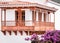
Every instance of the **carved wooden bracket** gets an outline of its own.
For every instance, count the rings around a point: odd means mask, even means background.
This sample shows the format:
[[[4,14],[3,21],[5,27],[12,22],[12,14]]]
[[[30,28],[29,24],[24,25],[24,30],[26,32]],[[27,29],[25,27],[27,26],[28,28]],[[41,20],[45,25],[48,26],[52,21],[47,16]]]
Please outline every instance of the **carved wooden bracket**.
[[[22,35],[23,35],[23,32],[21,31],[18,32]]]
[[[3,34],[6,35],[6,31],[2,31]]]
[[[35,33],[41,35],[39,34],[44,34],[46,32],[44,31],[24,31],[26,34],[26,35],[30,34],[28,35],[31,35]],[[5,36],[6,34],[6,32],[10,33],[8,34],[11,35],[12,31],[3,31],[2,32]],[[22,35],[23,35],[23,31],[19,31],[18,32]],[[14,31],[13,31],[16,36],[17,35],[17,31]],[[30,33],[28,33],[28,32],[29,32]]]
[[[17,31],[12,31],[16,34],[14,35],[17,35]]]
[[[26,35],[28,35],[28,31],[25,31]]]
[[[33,33],[33,31],[29,31],[29,34],[32,35]]]
[[[11,31],[6,31],[10,34],[8,35],[11,35]]]

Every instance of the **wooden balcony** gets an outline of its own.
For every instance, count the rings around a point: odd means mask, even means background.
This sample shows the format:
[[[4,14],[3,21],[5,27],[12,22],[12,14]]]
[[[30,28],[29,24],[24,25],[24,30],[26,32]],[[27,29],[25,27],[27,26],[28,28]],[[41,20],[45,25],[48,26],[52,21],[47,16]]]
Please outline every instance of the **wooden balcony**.
[[[3,21],[2,22],[2,30],[5,31],[43,31],[54,30],[54,23],[50,22],[36,22],[28,21],[22,22],[10,21],[5,21],[7,22]]]
[[[54,30],[54,23],[50,22],[36,22],[35,25],[35,29],[33,30],[38,31],[45,31]]]

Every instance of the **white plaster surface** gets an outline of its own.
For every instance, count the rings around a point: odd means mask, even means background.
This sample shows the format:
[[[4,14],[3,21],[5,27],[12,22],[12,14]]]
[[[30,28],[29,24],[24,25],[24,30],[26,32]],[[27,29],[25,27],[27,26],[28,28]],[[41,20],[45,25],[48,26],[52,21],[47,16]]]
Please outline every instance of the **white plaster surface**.
[[[58,9],[55,13],[55,30],[60,30],[60,6],[53,4],[48,2],[47,5],[47,6],[54,7],[57,9]]]

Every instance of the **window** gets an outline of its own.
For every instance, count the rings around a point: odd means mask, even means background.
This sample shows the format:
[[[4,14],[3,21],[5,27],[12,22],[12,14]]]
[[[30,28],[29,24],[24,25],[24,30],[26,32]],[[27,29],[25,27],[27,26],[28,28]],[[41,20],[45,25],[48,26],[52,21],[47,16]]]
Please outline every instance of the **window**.
[[[18,20],[18,11],[15,11],[16,19],[17,22]]]
[[[6,26],[16,26],[15,17],[15,9],[6,9]]]
[[[22,21],[25,21],[25,11],[23,9],[22,14]]]

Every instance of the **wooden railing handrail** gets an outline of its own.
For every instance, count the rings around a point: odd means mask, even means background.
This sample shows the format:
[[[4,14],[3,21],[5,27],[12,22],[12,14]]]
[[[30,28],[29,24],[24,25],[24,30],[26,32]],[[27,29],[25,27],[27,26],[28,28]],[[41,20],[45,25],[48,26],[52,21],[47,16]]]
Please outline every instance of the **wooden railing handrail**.
[[[53,22],[48,22],[36,21],[28,20],[26,21],[0,21],[3,22],[33,22],[38,23],[36,22],[43,23],[55,23]]]

